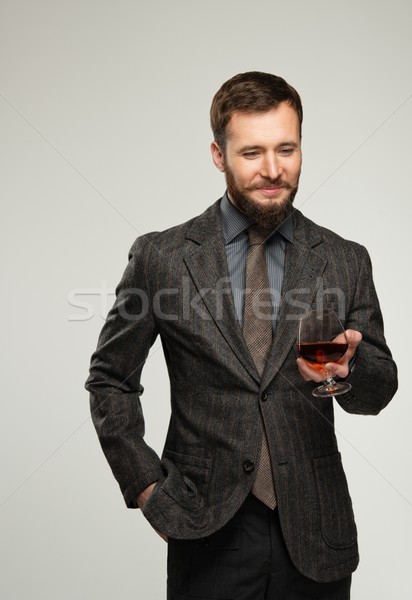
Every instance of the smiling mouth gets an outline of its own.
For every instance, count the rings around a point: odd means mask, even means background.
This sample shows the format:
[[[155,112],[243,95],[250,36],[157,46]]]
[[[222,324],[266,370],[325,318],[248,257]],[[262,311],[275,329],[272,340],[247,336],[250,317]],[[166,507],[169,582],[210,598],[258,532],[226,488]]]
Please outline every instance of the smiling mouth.
[[[257,190],[263,193],[268,194],[277,194],[283,190],[285,186],[281,185],[274,185],[270,186],[261,186],[257,188]]]

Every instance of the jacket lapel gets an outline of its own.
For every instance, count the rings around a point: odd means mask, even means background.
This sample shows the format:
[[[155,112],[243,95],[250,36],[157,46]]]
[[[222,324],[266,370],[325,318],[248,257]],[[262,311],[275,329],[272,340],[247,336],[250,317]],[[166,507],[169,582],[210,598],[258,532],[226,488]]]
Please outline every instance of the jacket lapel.
[[[195,286],[216,325],[239,360],[256,382],[261,381],[258,372],[246,345],[240,325],[236,315],[227,263],[220,217],[220,200],[194,221],[185,238],[191,241],[190,247],[184,259]]]
[[[278,320],[272,346],[262,378],[261,384],[263,388],[267,387],[271,381],[275,377],[295,342],[297,337],[299,319],[312,304],[321,280],[327,261],[324,257],[317,253],[317,248],[322,245],[323,241],[319,228],[303,216],[298,210],[294,212],[294,236],[293,243],[288,242],[286,247],[284,276],[283,280],[281,302],[278,314]]]

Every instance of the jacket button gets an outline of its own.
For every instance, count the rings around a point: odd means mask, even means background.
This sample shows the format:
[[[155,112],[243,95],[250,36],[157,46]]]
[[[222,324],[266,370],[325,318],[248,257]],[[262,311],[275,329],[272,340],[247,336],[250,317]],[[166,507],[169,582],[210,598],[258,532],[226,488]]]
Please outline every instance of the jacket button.
[[[264,391],[261,395],[261,399],[262,401],[266,401],[268,397],[268,394],[265,392]]]
[[[244,468],[245,472],[249,473],[253,471],[255,467],[254,462],[250,460],[246,460],[244,463]]]

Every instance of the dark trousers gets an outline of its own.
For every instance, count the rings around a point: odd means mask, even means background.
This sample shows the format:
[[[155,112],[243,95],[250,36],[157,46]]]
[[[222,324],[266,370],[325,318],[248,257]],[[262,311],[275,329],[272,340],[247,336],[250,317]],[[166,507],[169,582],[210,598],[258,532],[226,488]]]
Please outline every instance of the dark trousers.
[[[300,574],[290,560],[281,532],[277,508],[273,512],[252,496],[249,496],[237,514],[219,531],[205,539],[190,541],[169,540],[168,553],[168,600],[192,600],[196,599],[219,600],[348,600],[350,595],[351,576],[333,583],[317,583]]]

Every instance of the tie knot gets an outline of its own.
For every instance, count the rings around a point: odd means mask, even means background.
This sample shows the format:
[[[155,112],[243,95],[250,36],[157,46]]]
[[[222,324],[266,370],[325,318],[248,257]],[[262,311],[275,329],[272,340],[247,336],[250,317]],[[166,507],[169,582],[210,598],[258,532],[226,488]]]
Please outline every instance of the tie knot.
[[[249,239],[249,246],[261,245],[265,244],[266,241],[270,235],[271,231],[259,225],[255,224],[249,227],[247,231]]]

